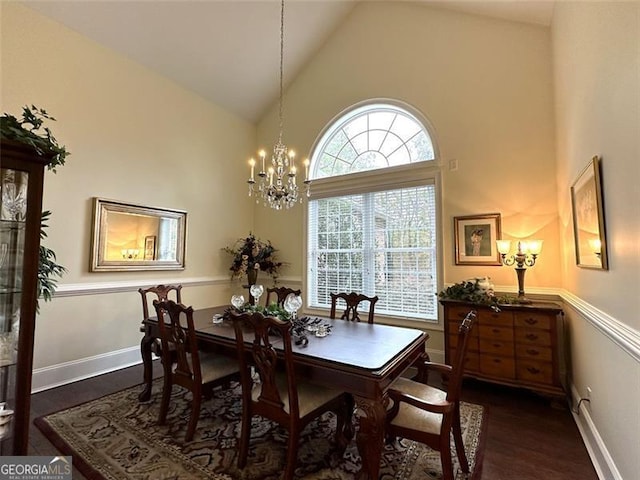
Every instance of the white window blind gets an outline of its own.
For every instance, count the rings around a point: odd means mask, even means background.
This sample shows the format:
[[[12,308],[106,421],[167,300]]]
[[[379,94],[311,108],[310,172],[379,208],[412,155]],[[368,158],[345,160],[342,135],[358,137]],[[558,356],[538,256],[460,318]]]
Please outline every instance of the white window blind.
[[[310,201],[308,209],[308,300],[311,307],[330,308],[330,293],[355,291],[370,296],[377,295],[376,314],[437,321],[436,190],[433,184],[325,198]]]

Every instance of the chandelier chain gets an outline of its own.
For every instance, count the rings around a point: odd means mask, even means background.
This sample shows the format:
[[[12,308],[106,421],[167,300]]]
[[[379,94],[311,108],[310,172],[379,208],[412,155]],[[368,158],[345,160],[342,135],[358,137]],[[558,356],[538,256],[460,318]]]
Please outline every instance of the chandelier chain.
[[[284,47],[284,0],[281,0],[280,32],[280,59],[279,82],[279,142],[277,143],[282,143],[283,123],[283,69]]]

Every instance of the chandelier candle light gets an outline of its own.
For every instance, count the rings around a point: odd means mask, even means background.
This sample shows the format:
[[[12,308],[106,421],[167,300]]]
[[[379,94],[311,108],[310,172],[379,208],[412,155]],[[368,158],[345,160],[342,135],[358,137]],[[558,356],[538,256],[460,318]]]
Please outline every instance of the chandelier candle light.
[[[280,39],[279,104],[279,133],[278,140],[273,149],[273,154],[270,160],[270,165],[266,169],[266,153],[263,149],[259,153],[261,163],[258,182],[257,194],[262,197],[265,206],[267,205],[276,210],[280,210],[284,207],[288,209],[298,202],[302,203],[302,198],[299,194],[299,189],[296,178],[298,172],[295,163],[295,152],[282,143],[283,125],[283,70],[284,36],[284,0],[281,0]],[[247,182],[249,186],[249,197],[254,194],[256,160],[252,157],[249,161],[250,169],[250,176]],[[310,193],[309,160],[305,159],[303,163],[305,170],[304,182],[307,198]],[[259,203],[259,198],[255,201]]]
[[[507,256],[511,247],[511,240],[496,240],[497,249],[500,254],[503,264],[507,266],[516,265],[515,269],[517,274],[518,282],[518,303],[533,303],[525,297],[524,286],[524,280],[526,269],[535,265],[537,258],[541,251],[543,240],[517,241],[517,252],[511,256]]]

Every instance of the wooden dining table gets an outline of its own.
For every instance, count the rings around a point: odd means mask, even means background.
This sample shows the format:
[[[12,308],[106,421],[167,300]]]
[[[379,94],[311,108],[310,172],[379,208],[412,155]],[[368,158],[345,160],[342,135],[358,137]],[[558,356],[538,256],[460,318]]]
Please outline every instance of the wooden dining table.
[[[309,381],[353,394],[359,411],[360,428],[357,433],[356,442],[362,461],[362,468],[355,477],[360,480],[378,480],[380,464],[384,441],[385,414],[388,401],[387,390],[394,380],[418,360],[425,357],[425,345],[429,336],[422,330],[378,324],[373,324],[321,318],[322,323],[331,325],[330,334],[324,337],[316,337],[310,332],[307,345],[292,345],[297,374]],[[218,351],[223,354],[237,355],[234,329],[230,319],[214,325],[213,320],[214,314],[223,314],[229,305],[194,310],[194,323],[200,348]],[[141,342],[141,351],[144,368],[144,387],[139,396],[139,401],[150,401],[153,374],[152,347],[159,335],[156,317],[143,321],[144,336]]]

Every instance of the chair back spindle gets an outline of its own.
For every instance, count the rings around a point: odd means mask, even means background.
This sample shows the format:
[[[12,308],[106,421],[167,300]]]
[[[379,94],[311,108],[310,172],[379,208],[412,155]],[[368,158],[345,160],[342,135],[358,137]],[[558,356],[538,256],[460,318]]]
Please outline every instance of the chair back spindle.
[[[148,295],[155,294],[157,300],[168,300],[172,291],[174,294],[176,303],[182,303],[181,294],[182,285],[164,285],[160,284],[160,285],[149,287],[145,289],[141,288],[138,291],[142,297],[143,317],[143,321],[149,319],[149,310]]]
[[[346,307],[340,318],[344,320],[359,322],[360,318],[358,308],[362,302],[369,302],[369,311],[367,320],[369,324],[374,324],[374,313],[375,305],[378,300],[378,296],[369,297],[365,295],[354,292],[347,293],[343,292],[339,293],[330,293],[331,303],[330,318],[335,319],[336,315],[337,305],[340,300],[346,304]]]
[[[449,379],[447,387],[447,400],[451,402],[455,402],[459,400],[461,391],[462,380],[464,372],[464,366],[469,335],[477,316],[477,312],[471,309],[461,323],[458,330],[458,337],[456,355],[452,362],[452,373]]]
[[[297,289],[296,290],[286,287],[274,287],[270,288],[267,288],[267,294],[266,299],[265,306],[269,306],[271,302],[271,297],[275,295],[275,301],[279,307],[283,307],[284,303],[286,299],[289,294],[301,295],[301,290]]]
[[[243,351],[245,347],[245,328],[248,333],[248,338],[252,338],[250,360],[259,378],[259,385],[255,385],[251,377],[250,366],[245,355],[239,355],[239,359],[242,378],[246,381],[246,388],[249,400],[255,387],[259,389],[259,395],[253,394],[253,413],[284,421],[291,416],[297,419],[299,411],[291,342],[290,324],[275,317],[264,316],[258,312],[247,312],[240,315],[232,314],[238,351]],[[273,342],[284,345],[284,360],[279,360]],[[278,384],[277,379],[286,379],[286,388]],[[288,399],[286,403],[280,394],[283,390],[287,392]],[[243,400],[247,397],[243,390]],[[284,376],[277,373],[283,372]]]
[[[158,316],[158,328],[162,344],[162,351],[169,351],[170,345],[172,347],[175,365],[172,371],[175,383],[191,390],[195,384],[201,383],[202,379],[193,319],[193,308],[182,305],[171,300],[154,300],[153,304]]]

